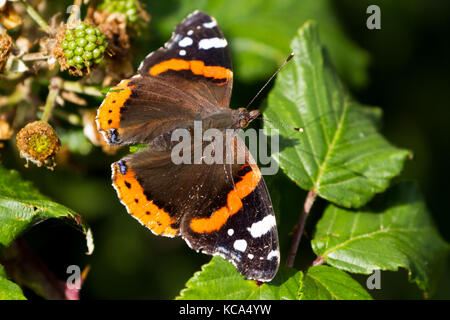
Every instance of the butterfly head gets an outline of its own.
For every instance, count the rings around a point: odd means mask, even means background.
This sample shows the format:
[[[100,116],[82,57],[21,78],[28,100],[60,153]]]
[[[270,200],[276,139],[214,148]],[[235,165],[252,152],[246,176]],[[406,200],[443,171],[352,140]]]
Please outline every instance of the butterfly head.
[[[251,121],[255,119],[259,116],[260,116],[260,111],[258,110],[252,110],[250,111],[244,108],[240,108],[237,110],[238,114],[239,124],[240,128],[245,128],[249,125]]]

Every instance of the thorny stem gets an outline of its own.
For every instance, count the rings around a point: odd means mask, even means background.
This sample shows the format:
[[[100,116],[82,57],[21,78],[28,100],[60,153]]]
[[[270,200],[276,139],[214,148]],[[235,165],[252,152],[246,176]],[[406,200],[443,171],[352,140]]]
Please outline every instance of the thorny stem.
[[[293,243],[292,243],[288,258],[286,264],[289,267],[293,267],[294,262],[299,245],[304,229],[307,217],[308,217],[309,213],[317,195],[315,190],[309,191],[305,200],[302,213],[297,224],[297,228],[294,234]]]
[[[47,123],[49,119],[55,104],[59,91],[61,87],[62,79],[58,78],[59,77],[55,77],[50,80],[49,91],[44,108],[44,112],[41,120]]]
[[[29,3],[24,0],[20,0],[20,1],[25,7],[28,14],[46,33],[49,33],[50,29],[49,26],[45,20]]]

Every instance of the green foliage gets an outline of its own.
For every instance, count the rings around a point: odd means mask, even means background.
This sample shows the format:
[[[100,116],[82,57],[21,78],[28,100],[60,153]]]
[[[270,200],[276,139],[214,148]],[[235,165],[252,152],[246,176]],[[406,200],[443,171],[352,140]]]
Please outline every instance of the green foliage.
[[[313,22],[307,22],[299,31],[291,46],[295,56],[290,64],[281,72],[271,93],[264,114],[269,121],[269,129],[280,128],[281,140],[280,152],[274,156],[288,176],[303,189],[313,190],[320,196],[334,203],[329,205],[318,225],[312,244],[315,253],[331,266],[321,265],[309,268],[305,274],[292,269],[282,268],[272,282],[258,286],[254,281],[243,280],[232,265],[216,257],[189,280],[180,295],[181,299],[371,299],[367,291],[344,271],[369,274],[378,269],[393,270],[403,267],[409,270],[411,279],[423,290],[432,292],[444,266],[449,247],[440,237],[431,221],[417,187],[409,184],[401,184],[391,189],[382,200],[382,205],[374,209],[363,209],[359,212],[350,211],[336,206],[361,207],[388,187],[391,179],[399,174],[410,152],[392,146],[377,131],[381,115],[381,110],[360,105],[350,95],[340,81],[320,43],[317,25]],[[287,126],[279,128],[271,123],[283,123],[291,126],[305,128],[302,134]]]
[[[207,264],[202,267],[202,271],[197,272],[186,284],[186,289],[182,290],[178,299],[194,299],[233,300],[237,299],[254,300],[265,300],[272,299],[297,300],[300,287],[301,273],[291,269],[282,269],[272,283],[259,285],[256,281],[250,280],[245,280],[243,276],[237,272],[235,267],[229,262],[220,257],[216,256]]]
[[[416,185],[411,183],[402,183],[391,188],[373,204],[356,212],[330,205],[317,225],[312,245],[315,253],[324,258],[327,263],[340,269],[355,273],[371,274],[376,269],[397,271],[399,267],[408,269],[410,277],[421,289],[432,293],[435,289],[446,263],[449,247],[440,236],[432,222],[421,195]]]
[[[367,52],[360,48],[345,35],[333,11],[330,1],[326,0],[304,1],[293,0],[275,1],[251,0],[247,1],[231,0],[197,0],[193,1],[180,1],[178,10],[167,18],[161,26],[166,37],[173,31],[173,27],[189,13],[195,10],[200,10],[214,16],[218,21],[227,39],[230,43],[230,48],[233,52],[235,72],[237,78],[242,81],[263,80],[268,78],[271,74],[289,55],[289,45],[298,28],[308,19],[314,19],[319,22],[321,36],[330,49],[332,59],[336,64],[340,73],[351,84],[355,86],[363,86],[367,80],[366,70],[369,60]]]
[[[291,268],[282,267],[272,282],[260,284],[252,280],[246,280],[238,273],[233,265],[222,258],[216,256],[189,280],[177,299],[185,300],[198,299],[227,300],[239,299],[252,300],[272,300],[349,299],[371,299],[370,295],[354,280],[346,273],[335,268],[326,266],[318,266],[309,268],[306,274]]]
[[[363,287],[346,273],[335,268],[321,265],[309,268],[302,280],[302,286],[300,292],[300,300],[368,300],[372,298]]]
[[[27,299],[24,296],[22,291],[20,287],[13,282],[9,280],[8,279],[3,267],[3,266],[0,265],[0,300],[23,300]]]
[[[262,113],[269,120],[305,129],[302,134],[287,127],[280,128],[269,122],[268,127],[279,129],[281,134],[280,153],[272,155],[291,179],[304,189],[313,190],[320,196],[339,205],[350,207],[359,207],[371,199],[375,193],[383,192],[388,186],[390,179],[400,173],[409,152],[393,147],[377,132],[377,126],[381,116],[381,110],[363,106],[356,102],[343,86],[322,48],[319,39],[318,29],[315,23],[307,23],[299,32],[292,42],[292,49],[295,54],[292,62],[280,73],[275,85],[269,96],[267,108]]]
[[[93,251],[93,243],[90,234],[90,230],[77,213],[66,207],[50,200],[44,196],[28,182],[22,180],[17,172],[13,170],[7,170],[0,166],[0,245],[9,246],[13,240],[23,233],[26,229],[41,221],[51,218],[68,218],[74,222],[86,236],[89,254]]]
[[[143,151],[148,148],[148,145],[146,144],[136,144],[138,145],[133,145],[129,147],[129,151],[132,153],[136,153],[142,151]]]
[[[44,196],[28,182],[22,180],[17,172],[13,170],[8,170],[0,166],[0,254],[1,248],[10,246],[14,240],[34,225],[44,220],[52,218],[67,219],[85,234],[88,251],[89,255],[94,251],[94,246],[91,232],[87,225],[82,221],[80,216],[72,210],[64,206],[54,202]],[[24,299],[21,289],[15,284],[8,280],[2,266],[0,264],[0,299]]]
[[[17,272],[9,259],[19,252],[20,236],[39,222],[48,219],[73,223],[86,235],[89,254],[93,249],[91,231],[81,220],[78,212],[97,226],[101,251],[88,259],[93,271],[89,278],[87,296],[105,298],[163,298],[178,295],[176,299],[280,299],[284,300],[371,299],[360,276],[357,282],[351,274],[370,274],[375,270],[395,271],[406,268],[410,280],[429,296],[435,292],[446,265],[449,246],[439,234],[417,186],[411,183],[399,183],[389,188],[392,180],[398,177],[411,153],[390,144],[380,133],[382,110],[356,102],[345,85],[357,90],[367,84],[368,50],[375,58],[374,70],[396,74],[392,92],[372,89],[384,87],[376,76],[368,92],[358,91],[363,100],[373,101],[373,93],[379,94],[386,112],[401,106],[411,115],[414,108],[421,109],[421,115],[438,114],[439,120],[446,118],[414,101],[422,99],[431,108],[435,103],[434,97],[445,91],[445,82],[437,76],[434,82],[422,74],[410,82],[412,53],[417,48],[409,20],[413,9],[419,19],[420,7],[404,7],[386,2],[382,11],[394,16],[399,12],[405,14],[392,25],[383,20],[383,31],[356,31],[347,20],[341,6],[329,0],[303,1],[224,0],[162,1],[102,0],[93,5],[93,9],[126,14],[128,24],[121,35],[127,34],[130,46],[125,59],[110,59],[99,65],[108,42],[117,45],[117,34],[104,36],[95,28],[81,23],[77,28],[67,31],[61,44],[69,64],[79,69],[92,66],[99,67],[91,75],[71,81],[50,64],[49,45],[54,43],[55,25],[68,17],[50,17],[50,11],[64,11],[69,3],[62,2],[46,11],[33,10],[27,22],[35,21],[41,30],[36,31],[27,24],[8,32],[12,36],[14,48],[19,48],[17,40],[21,36],[41,45],[9,52],[14,68],[7,68],[1,90],[0,131],[2,138],[11,134],[10,141],[0,141],[1,158],[8,167],[23,166],[15,158],[14,132],[39,114],[42,104],[48,121],[55,126],[67,156],[57,172],[43,172],[31,167],[27,173],[50,199],[16,173],[0,166],[0,263],[0,299],[25,299],[19,284],[46,298],[64,297],[66,293],[57,277],[50,282],[45,264],[39,271],[28,254],[17,263],[24,273]],[[172,240],[155,237],[127,216],[109,182],[109,164],[120,156],[102,156],[84,135],[82,123],[66,121],[71,115],[79,117],[81,100],[83,108],[94,108],[100,104],[99,92],[107,94],[109,88],[101,87],[131,74],[131,64],[138,66],[137,55],[144,56],[167,40],[176,25],[194,10],[202,10],[216,18],[228,42],[233,55],[234,77],[239,86],[233,91],[233,102],[242,107],[248,100],[248,94],[271,75],[293,50],[295,57],[280,73],[262,111],[269,124],[264,127],[268,133],[280,132],[280,152],[272,155],[286,174],[266,178],[279,224],[282,264],[276,277],[268,283],[245,280],[231,263],[218,256],[214,257],[189,279],[180,293],[179,288],[205,258]],[[301,241],[311,241],[312,252],[301,252],[294,268],[283,267],[287,254],[285,250],[301,210],[300,188],[323,199],[310,213],[320,222],[307,225],[308,236]],[[402,142],[401,135],[415,153],[420,152],[420,127],[408,117],[396,117],[403,119],[390,125],[388,135]],[[151,22],[142,33],[135,33],[135,21],[143,17],[142,7],[151,14]],[[26,236],[38,238],[37,247],[53,236],[39,230]],[[351,4],[359,25],[367,6],[365,2],[357,6]],[[446,205],[437,192],[428,201],[434,208]],[[50,267],[66,262],[60,256],[54,255]],[[148,147],[144,144],[128,147],[132,154]],[[62,244],[67,255],[74,259],[68,240]],[[56,287],[63,295],[45,294],[44,290]],[[429,145],[424,143],[421,157],[428,154]],[[425,61],[428,70],[428,59],[415,59],[418,66]],[[388,106],[389,96],[394,90],[397,95]],[[423,170],[422,175],[431,181],[436,180]],[[310,256],[313,252],[318,258],[312,266]],[[293,131],[289,126],[303,128],[304,132]],[[379,41],[375,51],[368,43]],[[58,112],[64,101],[65,116]],[[351,37],[364,43],[365,51]],[[433,162],[440,179],[442,170]],[[377,49],[387,56],[381,61]],[[52,72],[43,72],[47,64]],[[71,209],[58,203],[70,203]],[[428,197],[432,194],[424,185]],[[326,209],[320,213],[322,203]]]

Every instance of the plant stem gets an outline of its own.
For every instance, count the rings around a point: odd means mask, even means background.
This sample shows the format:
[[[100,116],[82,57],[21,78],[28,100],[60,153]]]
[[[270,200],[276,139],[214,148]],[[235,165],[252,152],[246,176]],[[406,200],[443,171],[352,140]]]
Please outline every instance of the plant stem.
[[[325,263],[325,259],[322,257],[320,256],[318,257],[313,261],[312,266],[316,266],[321,265],[324,263]]]
[[[104,95],[99,89],[93,86],[85,86],[79,83],[80,82],[68,81],[63,81],[62,85],[62,89],[73,92],[87,95],[103,97]]]
[[[49,33],[50,29],[49,26],[42,16],[27,2],[25,0],[21,0],[21,2],[25,7],[28,14],[46,33]]]
[[[49,119],[55,104],[57,96],[61,87],[62,79],[58,78],[59,77],[55,77],[50,80],[49,91],[44,108],[44,112],[42,117],[41,120],[47,123]]]
[[[304,229],[307,217],[308,217],[309,213],[317,195],[315,190],[309,191],[305,200],[302,213],[297,224],[297,228],[294,234],[293,243],[292,243],[288,258],[286,264],[289,267],[293,267],[294,262],[299,245]]]

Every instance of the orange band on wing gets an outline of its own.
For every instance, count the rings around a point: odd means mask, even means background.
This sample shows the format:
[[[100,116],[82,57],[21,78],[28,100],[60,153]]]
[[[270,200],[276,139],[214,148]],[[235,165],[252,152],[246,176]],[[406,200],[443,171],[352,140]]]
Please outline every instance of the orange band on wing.
[[[204,62],[199,60],[194,60],[188,61],[180,59],[171,59],[159,63],[150,68],[149,73],[155,76],[161,73],[171,70],[179,71],[182,70],[190,70],[193,74],[197,75],[201,75],[205,77],[217,79],[225,79],[228,81],[232,76],[232,71],[228,68],[217,66],[205,66]]]
[[[98,129],[103,131],[107,131],[110,129],[119,129],[119,126],[121,114],[120,110],[124,105],[126,101],[130,96],[132,87],[128,87],[129,79],[127,80],[123,80],[116,86],[112,88],[105,98],[102,104],[99,108],[97,116],[97,121]]]
[[[252,192],[253,192],[261,179],[261,173],[257,166],[252,166],[252,170],[248,172],[243,176],[241,181],[237,182],[234,189],[229,192],[227,198],[227,205],[218,209],[212,213],[211,217],[207,218],[203,218],[193,219],[190,224],[192,230],[197,233],[208,233],[219,230],[226,222],[228,218],[243,208],[242,200]]]
[[[154,204],[152,200],[148,200],[141,185],[136,178],[134,172],[128,167],[125,174],[121,173],[119,165],[116,162],[113,166],[113,184],[121,201],[127,208],[128,212],[156,234],[172,237],[178,235],[179,229],[172,228],[171,225],[176,221],[165,211]]]

